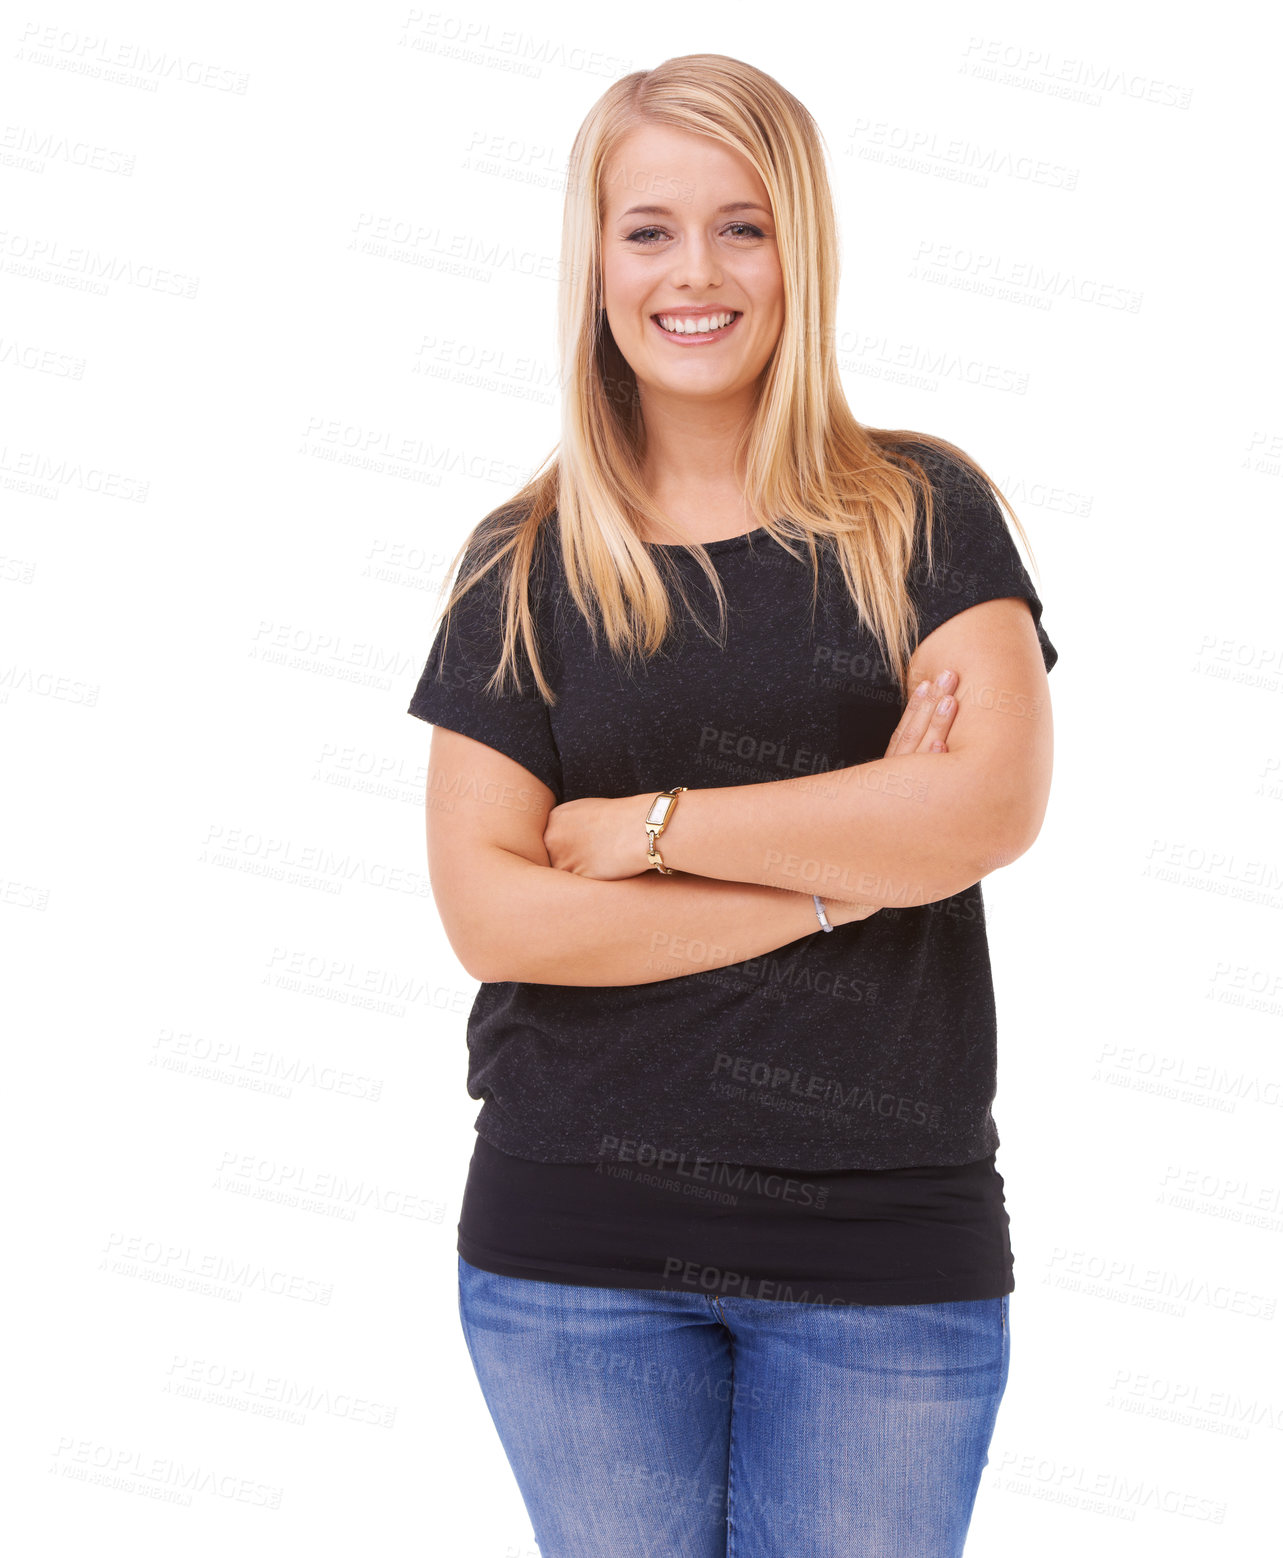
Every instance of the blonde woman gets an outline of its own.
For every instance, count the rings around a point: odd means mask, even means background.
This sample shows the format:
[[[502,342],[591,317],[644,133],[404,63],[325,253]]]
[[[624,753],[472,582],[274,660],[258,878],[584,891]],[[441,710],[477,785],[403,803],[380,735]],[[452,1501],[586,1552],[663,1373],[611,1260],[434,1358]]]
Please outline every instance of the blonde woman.
[[[980,880],[1034,843],[1049,799],[1053,743],[1046,674],[1056,659],[1035,593],[984,471],[943,438],[863,427],[845,404],[835,357],[837,241],[821,138],[803,105],[761,70],[719,55],[692,55],[616,81],[587,115],[570,155],[560,304],[564,414],[556,461],[476,527],[409,712],[432,724],[427,821],[430,880],[449,943],[480,987],[469,1021],[469,1095],[483,1101],[459,1228],[459,1310],[475,1370],[545,1558],[938,1558],[961,1553],[1008,1371],[1012,1261],[995,1129],[995,1015]]]

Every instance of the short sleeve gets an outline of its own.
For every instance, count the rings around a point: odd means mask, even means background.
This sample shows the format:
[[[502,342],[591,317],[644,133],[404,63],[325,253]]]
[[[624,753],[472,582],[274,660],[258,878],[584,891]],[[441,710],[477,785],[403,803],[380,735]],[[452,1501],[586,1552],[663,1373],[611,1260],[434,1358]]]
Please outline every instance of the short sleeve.
[[[498,665],[502,647],[502,565],[493,569],[456,604],[448,625],[443,617],[407,712],[428,723],[456,731],[505,754],[549,787],[560,804],[563,794],[562,768],[547,708],[519,638],[517,661],[522,690],[517,693],[508,674],[501,692],[487,691],[485,686]],[[480,551],[475,533],[461,566],[461,575],[472,567]],[[545,677],[550,671],[542,638],[539,647]]]
[[[930,475],[933,496],[932,569],[928,570],[920,543],[907,584],[918,614],[918,643],[956,614],[987,600],[1018,596],[1029,602],[1046,671],[1051,671],[1059,656],[1042,623],[1043,605],[1025,568],[1006,518],[994,494],[950,455],[915,447],[912,452]],[[918,538],[921,543],[924,528],[920,512]]]

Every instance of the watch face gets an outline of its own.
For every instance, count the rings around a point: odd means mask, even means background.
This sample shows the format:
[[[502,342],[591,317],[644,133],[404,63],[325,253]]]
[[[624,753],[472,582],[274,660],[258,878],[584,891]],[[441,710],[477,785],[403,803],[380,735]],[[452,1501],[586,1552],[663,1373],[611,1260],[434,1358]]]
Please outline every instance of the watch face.
[[[659,824],[663,822],[668,810],[673,803],[671,796],[663,795],[656,798],[645,820],[649,824]]]

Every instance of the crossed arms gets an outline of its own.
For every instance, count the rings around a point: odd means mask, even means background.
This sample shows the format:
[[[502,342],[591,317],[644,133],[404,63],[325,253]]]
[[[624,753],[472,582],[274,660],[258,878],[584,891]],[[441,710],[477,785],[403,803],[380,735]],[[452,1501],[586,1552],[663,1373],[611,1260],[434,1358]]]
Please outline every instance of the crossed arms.
[[[963,890],[1030,849],[1040,830],[1050,791],[1053,749],[1046,671],[1029,607],[1022,598],[983,602],[952,617],[921,642],[911,664],[910,687],[952,668],[955,709],[934,717],[935,698],[910,705],[885,758],[853,767],[762,784],[692,790],[682,795],[659,844],[671,878],[646,867],[643,818],[653,796],[577,800],[557,806],[552,792],[512,758],[456,732],[433,727],[427,794],[427,851],[432,889],[447,938],[466,971],[478,980],[607,986],[648,983],[753,959],[818,930],[811,893],[821,893],[833,925],[867,917],[881,907],[929,904]],[[946,751],[932,751],[932,736],[946,732]]]

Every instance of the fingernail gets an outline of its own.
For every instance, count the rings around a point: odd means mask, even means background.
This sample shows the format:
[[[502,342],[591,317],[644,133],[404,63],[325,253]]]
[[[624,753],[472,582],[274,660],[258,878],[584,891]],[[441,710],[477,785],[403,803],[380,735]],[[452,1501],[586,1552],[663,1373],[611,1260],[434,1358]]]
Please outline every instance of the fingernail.
[[[939,701],[936,707],[937,714],[947,714],[953,708],[953,700],[950,696],[946,696]]]
[[[916,689],[916,696],[924,697],[930,692],[932,684],[928,680],[924,680]]]
[[[936,681],[936,686],[947,686],[950,679],[954,674],[951,669],[946,669],[937,676]]]

